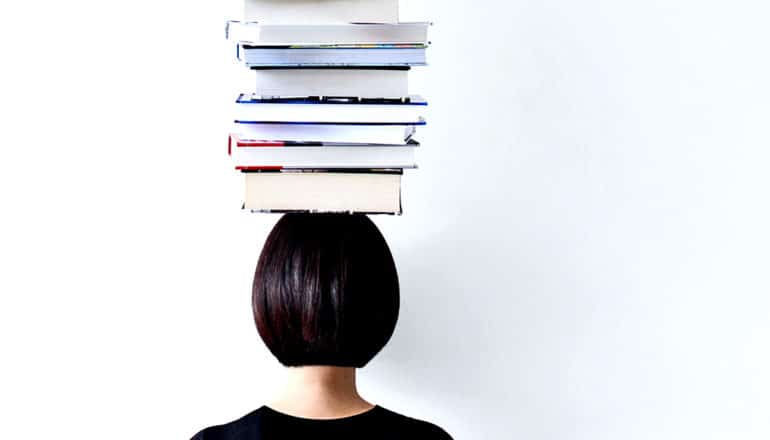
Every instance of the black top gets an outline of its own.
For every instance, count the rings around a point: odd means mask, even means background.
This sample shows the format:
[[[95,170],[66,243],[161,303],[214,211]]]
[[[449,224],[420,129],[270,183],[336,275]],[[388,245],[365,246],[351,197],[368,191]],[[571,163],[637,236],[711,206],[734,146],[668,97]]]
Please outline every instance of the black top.
[[[363,413],[346,418],[322,420],[296,417],[281,413],[266,406],[262,407],[243,417],[227,424],[207,428],[195,435],[191,440],[302,440],[306,439],[321,440],[331,439],[338,440],[396,440],[400,439],[429,440],[453,440],[444,430],[437,426],[427,422],[407,417],[377,406]]]

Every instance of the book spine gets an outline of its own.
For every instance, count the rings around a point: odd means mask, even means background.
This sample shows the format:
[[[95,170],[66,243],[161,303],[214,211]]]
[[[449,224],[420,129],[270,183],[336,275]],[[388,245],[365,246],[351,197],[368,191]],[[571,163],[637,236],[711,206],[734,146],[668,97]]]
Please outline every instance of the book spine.
[[[273,172],[284,170],[282,166],[235,166],[236,170],[246,172],[264,171]]]

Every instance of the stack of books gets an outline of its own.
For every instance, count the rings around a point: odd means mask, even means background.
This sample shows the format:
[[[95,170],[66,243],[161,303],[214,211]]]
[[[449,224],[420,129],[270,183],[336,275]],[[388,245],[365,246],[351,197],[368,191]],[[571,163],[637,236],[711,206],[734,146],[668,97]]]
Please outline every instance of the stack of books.
[[[239,95],[235,103],[234,127],[229,138],[228,152],[245,179],[244,209],[254,212],[348,212],[401,214],[401,177],[405,169],[416,169],[415,153],[420,144],[415,139],[416,128],[426,124],[424,116],[427,103],[421,96],[409,95],[408,74],[411,67],[426,65],[427,34],[429,23],[398,23],[398,0],[325,0],[294,2],[283,0],[246,0],[245,20],[227,22],[226,37],[235,44],[237,59],[256,74],[255,89]]]

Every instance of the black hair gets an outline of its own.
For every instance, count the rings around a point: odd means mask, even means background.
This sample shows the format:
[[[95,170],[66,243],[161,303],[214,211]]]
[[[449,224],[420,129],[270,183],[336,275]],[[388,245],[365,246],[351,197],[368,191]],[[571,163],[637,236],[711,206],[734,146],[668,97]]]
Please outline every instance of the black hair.
[[[252,292],[252,303],[255,322],[260,335],[271,352],[285,366],[323,365],[360,368],[366,365],[386,344],[394,331],[399,311],[399,286],[396,267],[386,241],[376,226],[367,216],[360,214],[305,214],[293,213],[284,215],[273,228],[265,243],[256,268]]]

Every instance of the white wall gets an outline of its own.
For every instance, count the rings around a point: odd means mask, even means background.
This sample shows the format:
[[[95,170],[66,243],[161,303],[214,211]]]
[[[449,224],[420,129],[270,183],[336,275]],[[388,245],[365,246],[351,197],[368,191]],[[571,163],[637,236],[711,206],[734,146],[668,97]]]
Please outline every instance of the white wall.
[[[402,19],[433,19],[431,67],[414,73],[414,89],[431,99],[430,128],[422,133],[421,169],[404,178],[404,217],[377,219],[395,254],[402,282],[403,310],[393,342],[361,375],[366,397],[395,410],[437,422],[459,439],[767,439],[770,435],[770,246],[768,88],[768,5],[759,1],[622,0],[479,2],[405,0]],[[223,37],[223,21],[240,13],[240,2],[44,1],[0,5],[3,62],[0,168],[0,251],[1,431],[6,438],[187,438],[204,426],[229,421],[262,404],[280,371],[253,330],[249,305],[251,275],[264,237],[277,218],[240,213],[240,181],[224,155],[229,105],[235,93],[250,84],[250,75],[234,63]]]

